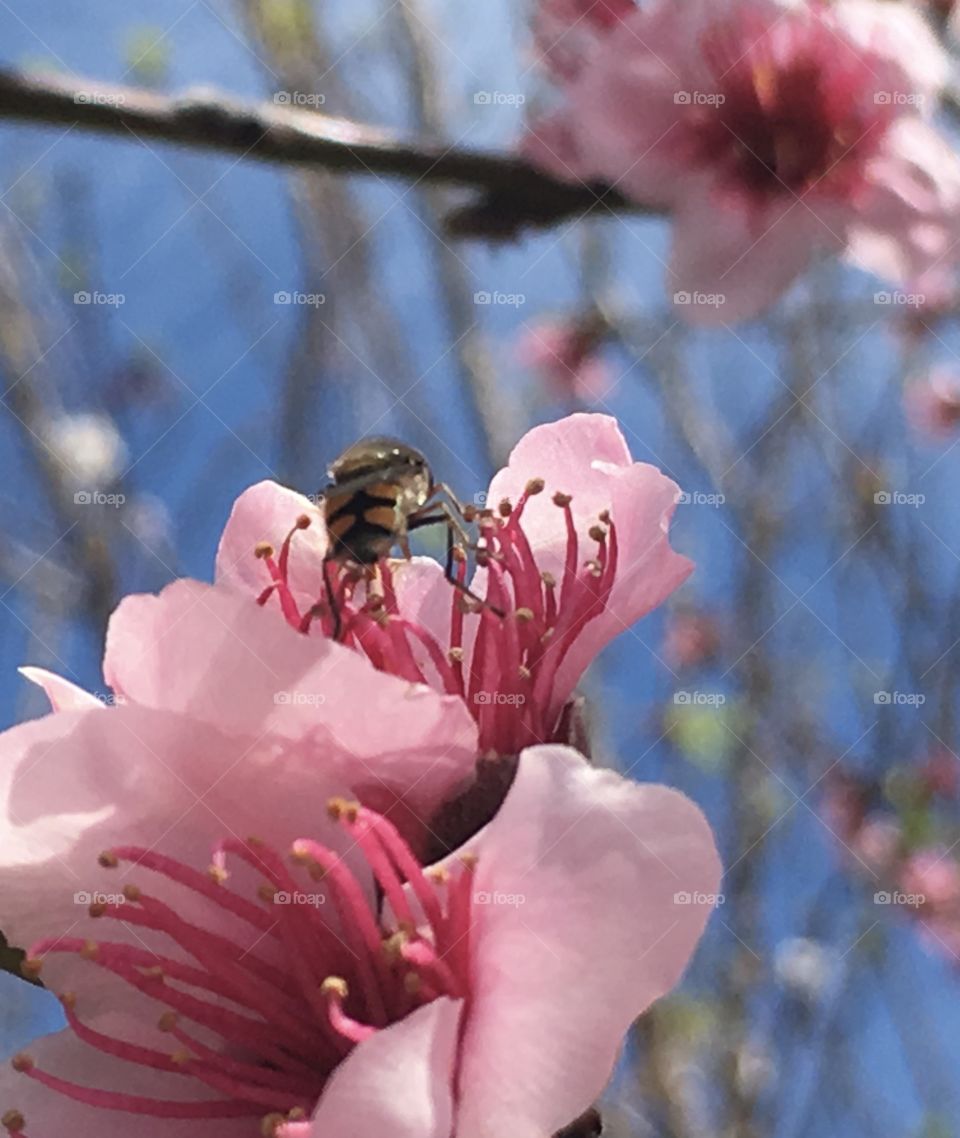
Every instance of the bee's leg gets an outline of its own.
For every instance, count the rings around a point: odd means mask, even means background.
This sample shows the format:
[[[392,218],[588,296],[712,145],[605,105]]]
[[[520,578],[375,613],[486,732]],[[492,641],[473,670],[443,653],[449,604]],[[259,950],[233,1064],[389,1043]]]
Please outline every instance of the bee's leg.
[[[401,550],[403,556],[405,560],[410,561],[412,556],[408,537],[406,532],[398,537],[397,542]]]
[[[473,520],[467,516],[468,509],[475,511],[476,507],[467,507],[459,499],[449,485],[443,482],[436,482],[431,486],[430,495],[431,500],[439,495],[443,495],[444,499],[456,512],[459,516],[465,520]],[[431,503],[431,507],[434,505],[441,506],[443,502]]]
[[[447,545],[445,569],[445,577],[450,584],[470,598],[502,617],[506,615],[503,611],[475,593],[454,574],[454,564],[456,556],[456,544],[455,537],[459,536],[466,547],[475,548],[462,524],[445,501],[439,501],[431,504],[430,509],[440,511],[436,513],[415,515],[408,520],[407,529],[411,530],[434,524],[445,524],[447,536]]]
[[[330,579],[329,567],[332,562],[332,558],[325,558],[322,564],[325,589],[328,605],[333,618],[333,630],[332,637],[334,641],[339,641],[342,631],[342,619],[340,611],[337,605]]]

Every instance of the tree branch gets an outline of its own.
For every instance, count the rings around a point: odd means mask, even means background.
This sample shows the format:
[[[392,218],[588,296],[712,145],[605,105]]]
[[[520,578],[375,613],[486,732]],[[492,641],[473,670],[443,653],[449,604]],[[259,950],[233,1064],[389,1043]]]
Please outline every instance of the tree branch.
[[[0,117],[49,124],[68,124],[82,129],[235,154],[242,158],[419,181],[462,185],[481,192],[478,200],[448,218],[449,230],[462,236],[506,237],[526,226],[542,226],[595,209],[645,212],[615,191],[599,185],[568,184],[539,171],[517,157],[402,138],[387,130],[283,104],[242,102],[205,87],[173,97],[144,89],[0,69]]]

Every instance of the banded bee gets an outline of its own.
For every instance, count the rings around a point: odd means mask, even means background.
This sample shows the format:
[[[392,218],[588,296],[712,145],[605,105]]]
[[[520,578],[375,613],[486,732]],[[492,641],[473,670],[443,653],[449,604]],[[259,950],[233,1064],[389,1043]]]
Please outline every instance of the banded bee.
[[[452,585],[480,604],[488,604],[455,576],[454,567],[458,548],[475,548],[464,525],[471,515],[445,483],[435,482],[425,457],[419,451],[396,439],[380,436],[363,439],[346,449],[328,470],[330,481],[323,493],[322,508],[331,544],[325,560],[342,564],[352,563],[363,568],[373,567],[398,545],[405,559],[410,559],[409,533],[426,525],[445,524],[447,535],[445,575]],[[333,596],[328,572],[324,576],[328,603],[334,618],[334,640],[341,636],[341,618]]]

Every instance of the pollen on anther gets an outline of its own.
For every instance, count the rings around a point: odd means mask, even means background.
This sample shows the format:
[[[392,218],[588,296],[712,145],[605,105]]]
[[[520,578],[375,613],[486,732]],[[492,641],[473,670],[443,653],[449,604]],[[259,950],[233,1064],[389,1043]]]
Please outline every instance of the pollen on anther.
[[[535,478],[528,481],[525,488],[525,493],[529,496],[535,495],[540,493],[544,490],[545,484],[545,480],[542,478]]]
[[[352,823],[356,821],[359,809],[359,804],[342,798],[337,797],[329,800],[327,806],[328,816],[334,821],[344,820],[348,823]]]
[[[556,587],[556,579],[553,574],[548,571],[541,571],[541,580],[548,589],[552,589]]]
[[[75,1008],[77,1000],[76,994],[71,991],[62,993],[58,998],[63,1007],[71,1011]]]
[[[605,541],[607,534],[601,525],[595,525],[590,528],[589,533],[590,538],[597,543],[601,543]]]
[[[28,1073],[33,1070],[35,1064],[33,1059],[27,1053],[18,1053],[11,1061],[11,1065],[16,1072],[21,1073]]]
[[[95,960],[99,954],[99,946],[97,942],[93,940],[86,940],[80,952],[81,958],[88,960]]]
[[[306,514],[300,514],[296,520],[296,528],[302,530],[310,527],[312,523],[312,519]]]
[[[601,523],[605,525],[611,525],[611,515],[609,509],[605,509],[600,512],[598,516]]]
[[[562,508],[568,506],[572,500],[572,495],[571,495],[557,491],[553,496],[553,503]]]
[[[126,884],[122,890],[124,898],[128,901],[135,902],[141,900],[142,892],[140,888],[134,884]]]
[[[223,885],[229,877],[229,873],[224,868],[214,865],[210,865],[206,872],[208,877],[217,885]]]
[[[167,1033],[172,1031],[176,1026],[178,1022],[178,1017],[176,1013],[168,1010],[163,1013],[158,1019],[157,1026],[160,1031]]]
[[[503,517],[509,517],[513,511],[513,506],[509,499],[505,498],[500,501],[498,508],[498,512]]]
[[[119,864],[119,860],[113,852],[108,850],[100,853],[97,859],[99,866],[103,868],[116,868]]]
[[[464,867],[470,870],[475,868],[479,860],[478,855],[471,852],[465,852],[458,855],[458,859]]]
[[[256,558],[261,559],[272,557],[274,554],[274,548],[268,541],[262,541],[257,543],[254,549],[254,554]]]
[[[320,993],[324,996],[332,996],[341,1000],[347,999],[349,989],[346,982],[343,978],[335,976],[328,976],[322,983],[320,987]]]
[[[516,609],[514,615],[517,620],[521,622],[528,622],[534,619],[534,613],[529,607],[521,607]]]
[[[262,1138],[276,1138],[281,1127],[285,1125],[288,1120],[282,1113],[277,1112],[273,1112],[263,1117],[260,1127]]]
[[[24,1130],[26,1123],[24,1115],[20,1111],[14,1110],[9,1110],[0,1117],[0,1124],[11,1134],[16,1134]]]
[[[100,900],[89,903],[87,911],[89,916],[93,919],[100,919],[106,914],[108,907],[105,901]]]
[[[447,654],[450,661],[454,663],[462,663],[465,658],[465,653],[463,647],[454,647],[449,649]]]

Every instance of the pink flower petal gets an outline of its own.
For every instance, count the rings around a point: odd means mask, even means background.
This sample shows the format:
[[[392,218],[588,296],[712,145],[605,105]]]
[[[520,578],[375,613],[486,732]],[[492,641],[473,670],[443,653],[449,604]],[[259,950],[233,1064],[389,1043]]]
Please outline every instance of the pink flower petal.
[[[960,160],[952,147],[932,128],[915,117],[902,119],[890,128],[884,152],[869,165],[870,185],[859,215],[850,226],[848,260],[893,282],[910,282],[941,266],[960,237]]]
[[[42,668],[31,666],[22,666],[18,670],[26,679],[42,688],[49,700],[52,710],[78,710],[91,707],[104,707],[103,703],[92,694],[67,679]]]
[[[360,1044],[337,1069],[325,1090],[310,1125],[302,1128],[302,1138],[430,1138],[449,1138],[452,1132],[453,1107],[452,1088],[461,1001],[441,997]],[[290,1127],[282,1132],[284,1138],[300,1138],[296,1128]]]
[[[531,499],[524,512],[524,526],[540,568],[554,573],[561,580],[566,536],[563,515],[550,499],[556,491],[574,494],[571,506],[584,551],[590,548],[587,533],[601,511],[608,509],[617,528],[620,568],[606,611],[587,624],[558,669],[549,720],[560,711],[585,669],[604,645],[663,602],[693,571],[693,563],[670,548],[668,530],[679,493],[677,485],[652,465],[634,462],[615,418],[599,414],[578,414],[534,428],[513,448],[508,465],[495,476],[488,491],[491,504],[506,496],[516,500],[531,477],[545,478],[545,492]]]
[[[0,926],[12,944],[26,948],[46,936],[89,936],[88,907],[94,893],[113,895],[132,882],[163,896],[165,880],[149,872],[102,869],[97,855],[116,845],[174,849],[179,859],[202,870],[210,863],[212,843],[219,838],[257,834],[282,849],[302,835],[316,836],[339,849],[347,844],[325,814],[326,802],[347,788],[323,763],[311,763],[295,743],[259,734],[228,736],[199,721],[168,712],[127,705],[109,711],[62,712],[23,724],[0,735],[0,868],[4,882],[0,900]],[[84,998],[119,987],[76,955],[52,954],[44,964],[44,976],[54,991],[75,990]],[[120,921],[105,924],[103,936],[149,946],[152,937],[140,928],[127,933]],[[178,891],[176,905],[184,919],[191,919],[191,894]],[[210,903],[197,899],[197,913]],[[119,1006],[130,1006],[126,994]]]
[[[235,1119],[180,1122],[88,1106],[55,1093],[3,1064],[0,1068],[0,1102],[2,1110],[17,1109],[26,1119],[25,1135],[54,1138],[161,1138],[240,1138],[246,1121]],[[126,1094],[148,1098],[194,1101],[223,1099],[195,1080],[177,1077],[112,1058],[78,1042],[72,1031],[64,1031],[34,1041],[25,1050],[41,1068],[85,1087],[108,1089],[122,1088]],[[93,1029],[136,1043],[157,1047],[151,1021],[109,1012],[86,1020]],[[256,1128],[255,1116],[248,1125]]]
[[[676,312],[692,323],[703,325],[729,324],[756,316],[788,289],[795,279],[804,271],[818,250],[841,249],[844,234],[837,230],[832,218],[823,220],[795,197],[775,204],[760,214],[748,211],[738,203],[717,201],[709,191],[688,198],[675,213],[668,289],[672,295]]]
[[[269,576],[253,553],[259,542],[268,541],[277,546],[300,515],[308,515],[314,524],[297,534],[290,557],[290,585],[303,610],[318,599],[317,588],[322,581],[316,570],[327,548],[327,537],[321,514],[315,503],[305,496],[271,481],[264,481],[246,489],[235,502],[218,547],[215,582],[258,595],[269,582]]]
[[[516,781],[499,813],[473,844],[479,856],[474,897],[479,902],[474,944],[474,996],[463,1041],[457,1138],[545,1138],[592,1105],[608,1080],[625,1031],[634,1018],[677,983],[711,912],[712,905],[676,903],[676,893],[715,895],[721,871],[709,826],[699,810],[680,793],[662,786],[635,784],[609,771],[594,769],[568,747],[529,748],[521,757]]]
[[[426,816],[471,773],[477,746],[476,728],[462,701],[376,670],[365,657],[331,640],[297,634],[276,614],[256,605],[251,595],[190,581],[178,581],[159,594],[126,597],[109,622],[104,669],[108,682],[128,699],[143,705],[190,714],[231,734],[267,734],[302,742],[309,762],[336,774],[344,787],[376,786],[402,797]]]

